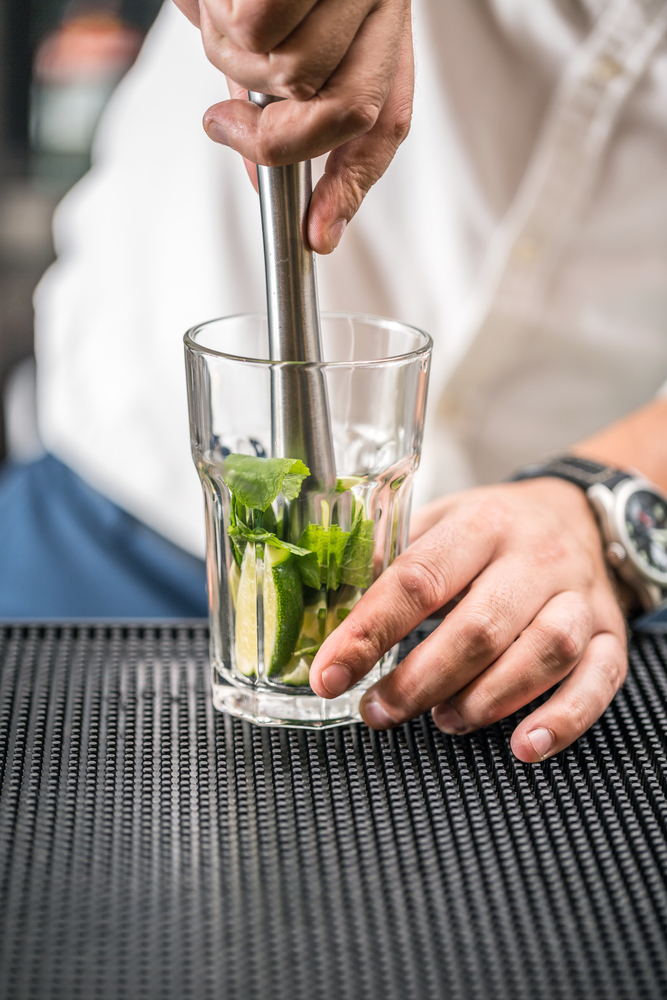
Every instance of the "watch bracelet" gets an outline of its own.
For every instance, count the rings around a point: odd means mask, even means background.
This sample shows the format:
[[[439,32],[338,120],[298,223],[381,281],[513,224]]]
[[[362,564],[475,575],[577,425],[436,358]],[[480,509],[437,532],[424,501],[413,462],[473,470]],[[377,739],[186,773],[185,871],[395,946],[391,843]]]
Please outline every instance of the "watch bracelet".
[[[563,479],[576,485],[585,491],[597,484],[601,484],[612,490],[620,482],[631,477],[631,474],[615,467],[595,462],[575,455],[563,454],[544,462],[532,463],[518,469],[507,481],[513,482],[545,477],[553,477]]]

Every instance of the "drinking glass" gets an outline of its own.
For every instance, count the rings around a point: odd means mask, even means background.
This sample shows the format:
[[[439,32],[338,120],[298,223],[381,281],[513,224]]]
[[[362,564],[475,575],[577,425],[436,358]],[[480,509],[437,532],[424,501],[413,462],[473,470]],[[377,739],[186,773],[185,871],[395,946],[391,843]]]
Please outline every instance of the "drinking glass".
[[[419,463],[432,343],[429,336],[416,328],[387,319],[360,315],[322,314],[323,363],[270,362],[266,316],[248,314],[214,320],[194,328],[184,335],[192,451],[205,496],[213,701],[216,707],[259,724],[319,728],[360,721],[359,702],[363,692],[396,665],[398,646],[388,651],[362,680],[342,696],[329,700],[318,697],[309,686],[309,668],[323,640],[341,623],[374,580],[406,546],[413,477]],[[315,481],[297,455],[279,455],[271,400],[278,379],[317,378],[328,399],[337,479],[326,484]]]

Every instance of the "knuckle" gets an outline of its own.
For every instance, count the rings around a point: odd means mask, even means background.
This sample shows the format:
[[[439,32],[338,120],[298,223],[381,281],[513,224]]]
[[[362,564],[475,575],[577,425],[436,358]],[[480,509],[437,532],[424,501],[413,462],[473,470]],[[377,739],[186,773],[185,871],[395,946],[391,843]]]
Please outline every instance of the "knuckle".
[[[202,35],[203,48],[207,58],[217,69],[224,71],[225,63],[224,38],[216,32],[207,32]]]
[[[502,643],[502,627],[499,621],[498,615],[478,607],[467,612],[458,625],[458,634],[455,641],[459,653],[464,657],[476,660],[488,658],[500,650]]]
[[[284,97],[301,102],[308,101],[316,95],[319,89],[318,82],[309,77],[306,73],[301,72],[298,66],[291,69],[285,69],[275,74],[274,78],[274,85],[277,92]]]
[[[406,719],[422,713],[425,709],[425,705],[430,699],[425,697],[425,691],[415,678],[409,675],[403,675],[400,671],[392,675],[392,689],[391,698],[392,704],[400,706],[401,714]]]
[[[532,539],[531,549],[528,557],[532,566],[536,571],[540,571],[547,567],[552,567],[571,558],[571,554],[565,544],[557,538],[550,535],[536,537]]]
[[[376,662],[385,650],[383,642],[384,634],[381,627],[381,623],[376,620],[368,621],[362,618],[354,619],[350,618],[347,623],[348,633],[354,645],[360,647],[364,660]]]
[[[470,516],[475,518],[481,529],[487,532],[490,537],[496,539],[502,536],[512,522],[512,513],[509,509],[505,499],[494,494],[483,493],[476,501],[475,509],[470,511]]]
[[[237,44],[242,48],[253,54],[264,54],[269,51],[270,47],[260,30],[253,28],[250,28],[237,34]]]
[[[272,44],[266,29],[266,23],[261,6],[253,11],[248,10],[246,5],[238,5],[239,9],[234,13],[229,13],[224,26],[224,32],[236,46],[254,54],[260,54],[268,52]]]
[[[628,658],[626,654],[613,663],[611,673],[611,678],[615,693],[624,683],[626,679],[628,671]]]
[[[371,165],[367,163],[361,162],[349,166],[346,172],[346,189],[348,197],[354,206],[353,212],[358,211],[367,193],[371,188],[377,178],[377,174]]]
[[[342,120],[347,130],[354,135],[360,135],[369,131],[375,124],[379,115],[380,107],[378,101],[361,98],[357,98],[348,105],[344,110],[342,114]]]
[[[401,591],[410,606],[426,610],[434,609],[439,606],[445,587],[442,572],[430,559],[421,555],[413,554],[410,559],[398,560],[394,563],[394,572]]]
[[[612,657],[602,665],[600,671],[603,675],[601,679],[602,683],[608,685],[608,700],[611,700],[616,693],[623,684],[627,675],[628,665],[627,655],[620,655],[622,656]]]
[[[590,637],[592,625],[591,609],[583,599],[573,598],[570,604],[568,618],[564,620],[535,619],[531,629],[538,656],[547,666],[556,670],[565,665],[573,665],[581,658]]]
[[[271,167],[282,165],[285,149],[284,145],[276,135],[259,135],[257,142],[255,155],[257,156],[257,162],[263,165]]]
[[[567,720],[568,729],[575,732],[580,735],[584,733],[592,724],[591,711],[589,704],[585,699],[577,695],[571,694],[563,706],[564,712],[564,716]]]
[[[463,700],[455,705],[457,711],[465,723],[472,729],[482,728],[490,725],[502,718],[508,713],[500,698],[490,690],[485,689],[483,685],[474,693],[474,699]]]
[[[412,119],[412,104],[407,104],[397,109],[392,118],[389,129],[393,144],[399,146],[407,137],[410,131]]]
[[[578,630],[563,623],[549,622],[540,629],[542,636],[542,644],[545,652],[549,658],[554,661],[556,665],[569,664],[580,657],[583,645]]]

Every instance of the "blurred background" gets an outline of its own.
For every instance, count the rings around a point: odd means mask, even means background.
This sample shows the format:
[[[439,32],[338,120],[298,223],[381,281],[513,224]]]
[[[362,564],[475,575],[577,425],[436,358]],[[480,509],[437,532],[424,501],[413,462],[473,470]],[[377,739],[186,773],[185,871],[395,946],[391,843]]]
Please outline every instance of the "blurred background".
[[[163,0],[0,0],[0,397],[0,461],[9,455],[16,460],[28,460],[40,452],[35,422],[32,293],[40,277],[53,258],[51,219],[56,203],[89,167],[91,145],[97,121],[116,85],[131,66]]]

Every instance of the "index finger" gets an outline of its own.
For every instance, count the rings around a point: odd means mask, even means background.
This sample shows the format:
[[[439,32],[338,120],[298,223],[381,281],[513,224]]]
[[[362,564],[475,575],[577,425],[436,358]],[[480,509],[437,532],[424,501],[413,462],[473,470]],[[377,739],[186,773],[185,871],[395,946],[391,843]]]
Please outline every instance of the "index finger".
[[[328,698],[337,697],[364,676],[388,650],[427,617],[454,597],[489,563],[496,546],[496,526],[476,504],[471,504],[464,510],[460,508],[455,516],[442,520],[394,562],[371,587],[346,618],[322,645],[313,662],[310,673],[310,685],[318,696]]]
[[[247,0],[243,3],[232,4],[218,0],[203,0],[204,16],[215,26],[216,30],[233,39],[236,44],[252,52],[268,52],[291,34],[316,4],[318,0]],[[201,27],[202,11],[199,0],[174,0],[175,4],[196,27]]]
[[[267,53],[287,38],[317,4],[318,0],[242,0],[230,3],[229,0],[200,0],[206,17],[219,33],[231,39],[237,46],[255,53]],[[177,0],[179,7],[183,0]]]

